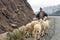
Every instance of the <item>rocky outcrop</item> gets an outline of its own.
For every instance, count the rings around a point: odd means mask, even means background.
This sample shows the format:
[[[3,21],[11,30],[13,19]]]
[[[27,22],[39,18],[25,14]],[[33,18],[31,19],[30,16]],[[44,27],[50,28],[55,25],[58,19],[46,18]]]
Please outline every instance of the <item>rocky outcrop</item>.
[[[0,33],[8,31],[10,31],[23,25],[25,25],[33,20],[33,17],[35,17],[35,15],[31,7],[27,1],[28,0],[0,0],[0,31],[1,29]]]

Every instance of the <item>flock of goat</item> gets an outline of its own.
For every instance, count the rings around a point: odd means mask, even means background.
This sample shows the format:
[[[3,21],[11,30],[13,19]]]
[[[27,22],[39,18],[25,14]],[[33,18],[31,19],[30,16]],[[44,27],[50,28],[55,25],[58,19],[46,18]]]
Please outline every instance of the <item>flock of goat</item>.
[[[49,29],[49,20],[46,20],[49,18],[45,17],[42,21],[42,19],[38,20],[37,21],[35,17],[34,20],[31,22],[22,27],[18,28],[21,30],[25,30],[24,29],[28,28],[32,29],[32,34],[31,32],[33,39],[34,37],[34,40],[38,39],[45,34],[45,31]],[[16,30],[13,31],[16,33]]]
[[[34,40],[38,39],[45,34],[45,31],[47,31],[49,27],[49,22],[48,17],[44,17],[43,21],[42,19],[38,20],[35,20],[35,17],[33,22],[32,20],[32,22],[27,24],[26,26],[29,26],[33,28],[32,33],[33,38],[34,36]]]
[[[32,24],[34,24],[34,28],[32,32],[32,34],[34,38],[34,40],[41,38],[40,37],[45,35],[45,31],[47,31],[49,27],[49,19],[48,21],[46,16],[43,20],[41,19],[38,21],[32,21]]]

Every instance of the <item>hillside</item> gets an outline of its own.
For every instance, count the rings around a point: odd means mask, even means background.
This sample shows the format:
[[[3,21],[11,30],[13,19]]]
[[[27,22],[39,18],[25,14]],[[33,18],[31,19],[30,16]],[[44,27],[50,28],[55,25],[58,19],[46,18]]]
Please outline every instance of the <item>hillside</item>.
[[[21,26],[26,24],[32,21],[34,19],[32,18],[36,16],[35,15],[30,5],[27,1],[28,0],[0,0],[0,33],[3,33],[7,31],[10,31]]]

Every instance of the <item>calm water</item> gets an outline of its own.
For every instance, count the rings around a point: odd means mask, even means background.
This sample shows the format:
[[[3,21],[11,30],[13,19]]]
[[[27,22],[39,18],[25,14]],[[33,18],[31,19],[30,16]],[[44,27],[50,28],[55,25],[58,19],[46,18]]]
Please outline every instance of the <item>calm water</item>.
[[[55,23],[54,21],[55,30],[55,34],[52,38],[51,40],[60,40],[60,16],[52,16],[50,17],[54,18]]]

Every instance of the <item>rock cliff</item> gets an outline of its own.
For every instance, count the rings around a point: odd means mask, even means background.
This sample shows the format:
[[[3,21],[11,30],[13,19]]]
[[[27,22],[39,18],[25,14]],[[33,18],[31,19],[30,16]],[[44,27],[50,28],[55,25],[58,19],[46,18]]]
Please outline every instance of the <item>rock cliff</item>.
[[[23,25],[25,25],[30,22],[32,21],[35,16],[35,15],[30,5],[27,1],[28,0],[0,0],[0,33],[6,32],[7,31],[11,31],[11,30],[19,27]]]

